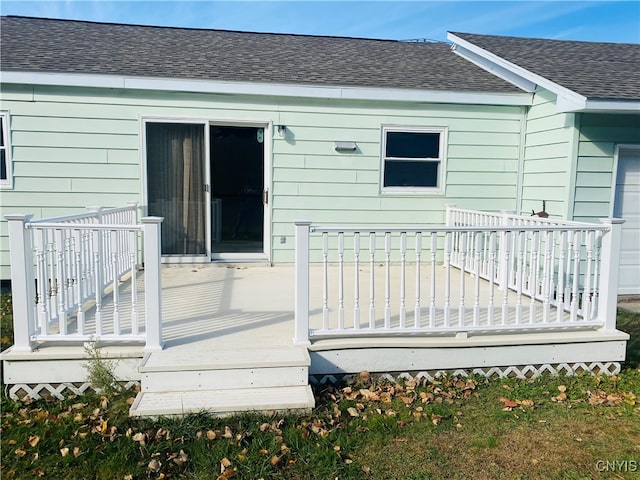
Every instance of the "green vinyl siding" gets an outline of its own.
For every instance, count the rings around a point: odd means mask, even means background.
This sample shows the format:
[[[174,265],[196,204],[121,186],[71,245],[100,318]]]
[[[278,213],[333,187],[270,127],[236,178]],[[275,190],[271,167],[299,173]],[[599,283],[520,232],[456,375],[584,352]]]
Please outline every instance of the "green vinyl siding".
[[[627,144],[640,144],[640,114],[580,114],[580,134],[579,138],[575,188],[575,201],[573,215],[573,219],[579,221],[597,222],[599,218],[611,216],[612,212],[611,201],[613,197],[612,191],[614,179],[616,145]]]
[[[522,179],[522,197],[519,212],[526,213],[541,211],[542,201],[546,201],[546,210],[552,217],[567,218],[569,211],[568,203],[573,144],[575,134],[574,121],[574,114],[556,113],[555,94],[539,88],[534,97],[534,103],[527,112]]]
[[[87,205],[121,206],[134,199],[142,203],[141,154],[141,118],[178,119],[232,124],[243,121],[287,126],[287,137],[266,138],[271,150],[270,168],[272,258],[273,262],[291,262],[293,258],[293,221],[302,218],[325,224],[442,224],[446,204],[494,211],[515,208],[523,113],[522,107],[402,103],[158,92],[91,88],[2,85],[2,108],[11,112],[14,189],[1,191],[1,215],[12,213],[34,213],[37,218],[83,211]],[[442,128],[446,131],[445,188],[442,194],[380,194],[381,140],[382,125]],[[6,222],[2,221],[0,228],[1,278],[8,278],[8,244]],[[341,153],[335,151],[335,141],[356,141],[357,152]]]

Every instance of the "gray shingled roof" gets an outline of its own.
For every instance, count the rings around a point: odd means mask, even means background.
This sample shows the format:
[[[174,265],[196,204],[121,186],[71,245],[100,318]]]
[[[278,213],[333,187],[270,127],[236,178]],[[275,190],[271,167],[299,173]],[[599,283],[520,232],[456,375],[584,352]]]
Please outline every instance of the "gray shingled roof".
[[[449,45],[442,43],[411,43],[395,41],[282,34],[254,33],[212,30],[128,25],[9,16],[1,18],[0,58],[2,71],[52,72],[123,75],[253,82],[465,91],[498,92],[522,92],[514,86],[492,75],[451,52]]]
[[[526,38],[484,35],[450,32],[458,37],[498,56],[590,99],[640,100],[640,44],[606,43]]]

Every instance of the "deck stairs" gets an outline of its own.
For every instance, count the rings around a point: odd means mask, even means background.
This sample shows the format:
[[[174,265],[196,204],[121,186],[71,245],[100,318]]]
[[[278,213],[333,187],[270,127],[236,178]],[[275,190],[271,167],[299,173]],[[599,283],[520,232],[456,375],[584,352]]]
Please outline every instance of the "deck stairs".
[[[130,416],[147,417],[175,416],[206,411],[217,416],[226,416],[247,411],[267,413],[276,412],[309,412],[314,406],[314,397],[308,382],[310,359],[307,349],[293,346],[255,348],[250,350],[235,349],[231,350],[168,350],[149,353],[143,360],[139,368],[141,376],[141,389],[130,409]]]

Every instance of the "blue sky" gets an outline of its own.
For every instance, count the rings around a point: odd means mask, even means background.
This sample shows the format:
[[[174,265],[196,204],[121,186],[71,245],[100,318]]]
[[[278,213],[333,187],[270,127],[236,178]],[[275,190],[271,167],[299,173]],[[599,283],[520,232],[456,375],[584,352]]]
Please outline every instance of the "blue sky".
[[[126,23],[252,31],[347,36],[406,40],[421,38],[446,40],[446,31],[577,40],[640,43],[640,1],[494,1],[280,1],[162,1],[156,2],[134,1],[16,1],[0,0],[1,15],[20,15]]]

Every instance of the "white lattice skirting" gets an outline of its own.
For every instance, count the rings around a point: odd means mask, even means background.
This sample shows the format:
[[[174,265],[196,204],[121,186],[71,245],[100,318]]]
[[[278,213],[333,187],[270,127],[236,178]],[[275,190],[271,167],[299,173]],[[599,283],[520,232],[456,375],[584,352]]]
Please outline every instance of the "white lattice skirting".
[[[82,383],[64,383],[50,384],[46,383],[34,384],[14,384],[9,386],[8,393],[10,398],[14,400],[19,400],[27,398],[35,399],[48,398],[56,398],[62,400],[67,396],[72,395],[80,395],[89,392],[95,391],[88,382]],[[139,387],[140,381],[129,381],[120,383],[122,387],[127,390]]]
[[[388,373],[380,374],[379,378],[394,383],[415,380],[427,383],[446,375],[453,375],[461,377],[466,377],[470,375],[476,375],[488,378],[495,377],[503,378],[533,379],[543,375],[563,375],[570,376],[588,373],[592,374],[615,375],[620,372],[621,366],[619,362],[593,362],[591,363],[580,363],[566,364],[568,363],[517,366],[448,370],[438,370],[414,372]],[[335,384],[355,376],[353,373],[344,375],[310,375],[310,383],[314,385]]]

